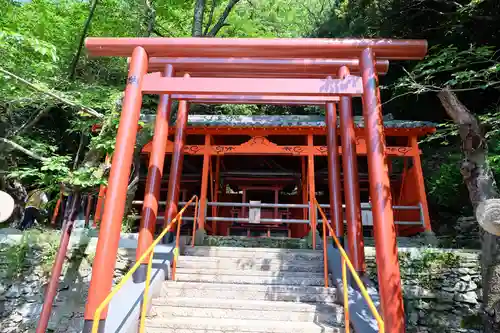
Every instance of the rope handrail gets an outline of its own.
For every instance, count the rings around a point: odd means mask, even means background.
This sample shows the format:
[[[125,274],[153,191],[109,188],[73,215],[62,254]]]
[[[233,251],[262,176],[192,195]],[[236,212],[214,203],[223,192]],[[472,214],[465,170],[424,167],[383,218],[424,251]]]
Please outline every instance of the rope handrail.
[[[385,329],[384,322],[366,288],[360,278],[335,233],[332,227],[329,223],[323,210],[315,198],[313,199],[321,215],[323,222],[323,243],[325,266],[325,287],[328,287],[327,259],[327,252],[326,248],[327,244],[327,238],[326,227],[327,227],[341,255],[342,277],[344,304],[345,328],[345,333],[350,333],[349,317],[348,290],[346,265],[347,266],[361,293],[374,317],[377,322],[379,329],[379,333],[385,333]]]
[[[111,300],[132,276],[134,272],[138,269],[145,259],[149,256],[145,283],[139,328],[139,333],[144,333],[147,308],[147,300],[149,292],[149,287],[151,278],[152,262],[153,257],[152,253],[154,249],[176,222],[179,221],[178,228],[179,229],[181,223],[182,215],[192,202],[196,200],[198,204],[198,198],[195,194],[191,199],[178,213],[153,242],[132,267],[129,271],[101,303],[96,310],[93,318],[92,333],[98,333],[100,317],[103,310],[107,307]],[[175,265],[178,256],[179,248],[179,241],[177,236],[176,245],[174,252],[174,260],[173,264]]]

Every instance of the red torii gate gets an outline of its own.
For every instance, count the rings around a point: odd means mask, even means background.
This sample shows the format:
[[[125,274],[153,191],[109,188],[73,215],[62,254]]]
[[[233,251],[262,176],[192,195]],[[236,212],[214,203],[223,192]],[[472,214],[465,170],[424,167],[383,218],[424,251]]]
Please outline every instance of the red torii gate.
[[[427,51],[427,42],[420,40],[329,39],[242,39],[200,38],[89,38],[85,43],[91,56],[115,56],[130,57],[127,83],[112,165],[86,309],[84,332],[90,332],[95,311],[110,291],[117,252],[122,218],[124,213],[126,193],[143,93],[160,94],[143,207],[137,258],[152,244],[155,223],[158,211],[158,198],[168,134],[168,121],[172,99],[179,99],[179,105],[167,200],[166,224],[176,215],[188,109],[187,102],[326,105],[330,202],[336,235],[343,236],[336,126],[335,103],[339,101],[344,172],[346,179],[346,204],[349,250],[355,268],[361,272],[365,269],[362,244],[358,186],[356,176],[356,163],[351,101],[352,96],[362,96],[365,123],[370,186],[382,313],[387,331],[393,333],[404,333],[404,315],[391,194],[385,152],[385,142],[377,75],[387,72],[388,60],[409,60],[422,59]],[[105,310],[101,317],[101,330],[107,317]]]

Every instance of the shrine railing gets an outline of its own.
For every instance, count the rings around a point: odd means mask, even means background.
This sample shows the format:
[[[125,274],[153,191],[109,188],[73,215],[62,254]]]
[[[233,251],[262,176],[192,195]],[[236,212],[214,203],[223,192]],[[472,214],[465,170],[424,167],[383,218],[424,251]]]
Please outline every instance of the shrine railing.
[[[260,208],[273,208],[304,209],[310,210],[310,204],[290,204],[262,203],[258,204],[252,203],[224,202],[207,202],[207,207]],[[395,225],[416,226],[424,226],[424,220],[422,204],[420,203],[417,205],[394,205],[392,206],[397,218],[397,214],[406,211],[411,211],[418,212],[419,216],[418,220],[411,221],[405,220],[395,220]],[[204,219],[207,221],[234,222],[241,223],[248,223],[250,218],[242,217],[225,217],[221,216],[211,217],[209,216]],[[364,226],[371,226],[374,224],[371,220],[371,203],[361,203],[362,219]],[[300,224],[309,223],[309,219],[280,219],[262,218],[259,220],[263,223],[283,223]],[[320,204],[319,207],[323,209],[328,209],[330,208],[329,204]],[[194,217],[187,216],[182,219],[188,221],[193,221]],[[138,200],[133,202],[133,205],[142,205],[143,201]],[[165,205],[166,201],[160,201],[158,205]],[[187,202],[179,202],[179,206],[184,206]],[[136,215],[132,217],[139,220],[141,215]],[[158,221],[165,218],[162,216],[158,216]],[[345,204],[341,207],[345,210]],[[321,223],[321,219],[318,219],[318,223]],[[345,219],[343,223],[348,223]],[[328,218],[327,222],[331,222]]]
[[[379,333],[385,333],[385,327],[384,322],[366,288],[351,262],[347,254],[336,236],[331,224],[327,222],[326,216],[323,210],[316,200],[314,199],[322,220],[324,263],[324,279],[325,287],[328,287],[328,238],[328,234],[333,240],[340,254],[341,262],[341,269],[343,296],[344,316],[345,328],[344,333],[350,333],[349,296],[349,285],[347,275],[347,269],[349,269],[351,275],[367,304],[378,325]]]
[[[142,304],[141,307],[139,322],[139,333],[145,333],[145,325],[146,315],[148,308],[148,301],[151,278],[152,266],[154,251],[155,247],[159,244],[167,233],[172,230],[173,226],[177,223],[176,240],[176,245],[174,249],[174,259],[172,265],[172,277],[175,281],[175,275],[177,259],[179,252],[179,240],[180,226],[182,222],[183,215],[187,208],[192,204],[196,207],[198,206],[198,198],[195,194],[184,206],[166,227],[136,262],[129,271],[111,291],[96,309],[93,320],[92,333],[98,333],[101,314],[121,288],[131,279],[133,274],[142,264],[145,259],[148,259],[148,263]]]

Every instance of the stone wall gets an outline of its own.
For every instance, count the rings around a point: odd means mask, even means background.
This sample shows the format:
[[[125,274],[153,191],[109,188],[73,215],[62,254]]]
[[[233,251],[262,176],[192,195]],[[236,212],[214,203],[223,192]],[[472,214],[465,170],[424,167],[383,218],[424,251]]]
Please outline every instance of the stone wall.
[[[479,333],[481,327],[479,313],[482,297],[479,254],[477,251],[432,249],[420,245],[404,249],[400,243],[400,261],[404,292],[408,332],[429,333]],[[47,268],[43,264],[43,256],[57,248],[58,240],[56,236],[54,240],[31,240],[24,249],[26,253],[21,271],[13,278],[8,276],[10,267],[4,251],[9,247],[0,245],[0,325],[2,333],[33,332],[39,317],[43,300],[43,292],[48,276]],[[91,265],[95,250],[96,238],[74,241],[61,277],[59,289],[49,327],[54,332],[79,332],[83,321],[83,311],[91,273]],[[123,237],[115,273],[115,283],[126,272],[135,253],[135,238],[130,235],[130,244],[123,244]],[[366,252],[368,271],[372,279],[376,282],[375,248],[366,246]],[[240,246],[241,239],[215,240],[208,238],[207,242],[211,245]],[[273,247],[284,247],[303,248],[305,244],[304,240],[287,243],[279,240]],[[267,241],[259,240],[259,246],[270,246]]]
[[[429,248],[400,248],[399,255],[405,303],[405,312],[407,316],[407,332],[430,333],[449,333],[468,332],[473,333],[480,332],[481,325],[480,310],[482,296],[479,251],[433,249]],[[372,280],[376,281],[375,248],[367,248],[366,253],[368,270]]]
[[[29,242],[14,244],[0,244],[0,325],[2,333],[34,332],[41,312],[44,295],[44,289],[48,279],[51,263],[44,264],[48,257],[53,256],[58,245],[58,234],[54,237],[30,239]],[[91,267],[96,245],[95,239],[85,239],[78,236],[78,242],[74,242],[68,254],[60,279],[59,287],[48,328],[50,332],[81,332],[84,308],[91,276]],[[126,273],[136,250],[125,248],[120,248],[114,278],[114,284]],[[12,251],[23,251],[22,256],[16,257]],[[15,263],[15,260],[22,257],[24,261]],[[13,272],[13,265],[18,265],[17,270]]]

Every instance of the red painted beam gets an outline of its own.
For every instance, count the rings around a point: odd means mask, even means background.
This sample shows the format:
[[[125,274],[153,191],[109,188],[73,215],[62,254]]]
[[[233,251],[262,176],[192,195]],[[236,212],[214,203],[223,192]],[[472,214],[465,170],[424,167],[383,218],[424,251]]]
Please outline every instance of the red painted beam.
[[[161,94],[165,93],[178,94],[191,94],[210,95],[214,94],[229,95],[281,95],[285,96],[292,95],[329,96],[337,98],[333,95],[351,95],[358,96],[363,93],[361,77],[352,76],[342,79],[267,79],[245,78],[191,78],[187,77],[179,78],[174,78],[162,77],[160,73],[150,73],[145,76],[143,81],[142,88],[143,93],[154,94]]]
[[[353,74],[359,74],[359,59],[277,59],[255,58],[239,58],[231,57],[227,58],[185,57],[154,57],[149,60],[148,72],[155,72],[162,71],[165,65],[171,64],[176,70],[177,76],[182,77],[184,72],[188,73],[193,77],[280,77],[324,78],[329,75],[336,75],[341,66],[347,66]],[[376,69],[380,75],[387,73],[389,65],[389,61],[385,60],[377,60],[376,65]]]
[[[234,95],[205,95],[183,94],[173,94],[172,99],[187,100],[191,103],[212,104],[261,104],[284,105],[323,105],[329,101],[339,101],[339,97],[333,96],[276,96]]]
[[[150,57],[198,57],[202,55],[206,57],[225,57],[229,54],[234,57],[306,58],[348,58],[359,57],[362,50],[368,47],[372,48],[378,59],[399,60],[423,59],[427,52],[427,42],[422,40],[374,39],[330,39],[308,38],[288,38],[276,39],[254,38],[87,38],[85,44],[90,56],[119,56],[126,57],[131,55],[134,48],[140,46],[144,48]]]

